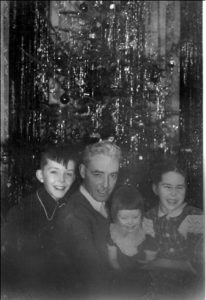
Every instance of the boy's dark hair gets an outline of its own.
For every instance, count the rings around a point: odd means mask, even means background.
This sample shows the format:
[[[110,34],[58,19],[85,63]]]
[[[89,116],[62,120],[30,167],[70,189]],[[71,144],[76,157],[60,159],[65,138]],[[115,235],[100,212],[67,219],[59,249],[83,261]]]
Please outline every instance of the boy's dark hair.
[[[144,201],[142,196],[140,193],[134,186],[130,185],[122,185],[117,188],[113,193],[111,203],[111,216],[113,221],[115,221],[119,210],[133,210],[138,209],[142,211],[143,214],[144,206]]]
[[[172,158],[168,158],[160,161],[155,164],[154,165],[151,172],[151,177],[152,181],[154,184],[158,184],[162,179],[162,175],[169,172],[173,171],[178,173],[182,175],[185,179],[186,182],[187,180],[187,173],[185,165],[181,162],[181,163],[176,159]]]
[[[40,168],[43,169],[43,168],[48,162],[47,160],[49,159],[56,162],[63,164],[66,167],[69,161],[71,161],[71,160],[75,162],[75,166],[77,163],[77,152],[72,145],[51,145],[53,146],[49,146],[41,153],[40,162]]]

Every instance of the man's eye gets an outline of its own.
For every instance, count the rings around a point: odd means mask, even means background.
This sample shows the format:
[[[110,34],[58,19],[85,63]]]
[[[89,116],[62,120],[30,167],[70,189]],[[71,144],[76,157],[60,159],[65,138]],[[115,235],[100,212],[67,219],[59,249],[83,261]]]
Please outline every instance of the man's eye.
[[[117,174],[116,173],[111,175],[113,179],[116,179],[117,178]]]
[[[95,176],[100,176],[102,174],[100,173],[94,173]]]

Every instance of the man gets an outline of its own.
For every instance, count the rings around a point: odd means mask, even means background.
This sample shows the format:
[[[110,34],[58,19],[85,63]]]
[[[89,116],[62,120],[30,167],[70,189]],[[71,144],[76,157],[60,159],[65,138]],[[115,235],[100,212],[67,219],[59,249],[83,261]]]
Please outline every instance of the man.
[[[110,196],[116,184],[118,176],[121,158],[121,151],[119,147],[108,141],[102,141],[87,146],[84,151],[82,161],[79,168],[80,174],[82,178],[82,182],[79,189],[72,195],[63,212],[59,216],[59,224],[58,237],[61,237],[61,246],[64,251],[65,255],[69,258],[72,263],[72,271],[76,276],[76,282],[81,285],[83,283],[84,287],[97,288],[99,283],[103,284],[106,279],[109,279],[109,264],[107,252],[107,240],[109,229],[109,220],[105,206],[106,202]]]

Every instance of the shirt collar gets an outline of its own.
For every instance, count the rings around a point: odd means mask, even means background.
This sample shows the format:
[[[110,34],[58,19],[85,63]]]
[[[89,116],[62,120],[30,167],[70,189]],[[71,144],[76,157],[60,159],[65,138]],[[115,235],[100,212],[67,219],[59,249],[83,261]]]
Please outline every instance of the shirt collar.
[[[166,218],[169,218],[167,219],[179,216],[182,212],[184,208],[186,205],[186,203],[182,203],[182,205],[175,210],[167,214],[168,213],[163,212],[160,206],[159,205],[158,212],[158,217],[161,217],[166,216]]]
[[[96,211],[100,212],[100,211],[102,204],[102,203],[95,200],[89,193],[82,184],[80,187],[80,191],[85,197],[92,206]]]
[[[55,201],[49,194],[45,189],[46,188],[42,188],[37,191],[37,196],[42,206],[45,211],[46,217],[47,215],[49,219],[53,219],[53,217],[57,208],[62,206],[65,205],[65,199],[63,198],[58,201]]]

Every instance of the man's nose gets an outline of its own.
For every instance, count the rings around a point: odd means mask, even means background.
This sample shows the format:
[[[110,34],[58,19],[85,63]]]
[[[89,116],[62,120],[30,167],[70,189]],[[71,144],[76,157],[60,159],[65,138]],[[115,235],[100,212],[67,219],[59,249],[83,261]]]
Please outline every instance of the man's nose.
[[[109,177],[108,176],[104,176],[103,181],[103,185],[106,189],[109,185]]]

